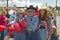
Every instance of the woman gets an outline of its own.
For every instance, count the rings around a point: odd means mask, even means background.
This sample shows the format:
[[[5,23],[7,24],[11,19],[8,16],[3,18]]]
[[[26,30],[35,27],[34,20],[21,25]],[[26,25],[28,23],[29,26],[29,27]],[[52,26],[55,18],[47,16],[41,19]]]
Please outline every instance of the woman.
[[[35,6],[34,8],[31,4],[29,8],[27,8],[27,10],[28,16],[27,14],[26,19],[28,23],[28,25],[26,29],[27,29],[27,40],[38,40],[37,35],[37,31],[38,23],[39,21],[38,16],[35,15],[36,11]]]
[[[54,25],[57,27],[56,23],[57,21],[58,10],[55,8],[54,9]]]
[[[7,22],[6,11],[4,10],[2,10],[0,17],[0,25],[4,25],[6,27]],[[4,40],[4,32],[1,32],[1,36],[2,35],[0,40]]]
[[[39,20],[38,33],[38,40],[47,40],[48,36],[48,26],[47,21],[48,23],[48,17],[49,17],[45,6],[42,6],[41,11],[40,9]]]
[[[16,23],[14,25],[14,40],[26,40],[26,26],[28,25],[26,19],[24,17],[25,12],[24,9],[20,9],[16,12],[18,12],[18,16],[16,20]]]
[[[48,20],[49,18],[48,23],[48,40],[51,40],[51,37],[53,32],[53,28],[52,27],[54,23],[53,21],[54,21],[52,14],[50,13],[50,9],[51,8],[47,7],[47,12],[49,15],[49,16]]]

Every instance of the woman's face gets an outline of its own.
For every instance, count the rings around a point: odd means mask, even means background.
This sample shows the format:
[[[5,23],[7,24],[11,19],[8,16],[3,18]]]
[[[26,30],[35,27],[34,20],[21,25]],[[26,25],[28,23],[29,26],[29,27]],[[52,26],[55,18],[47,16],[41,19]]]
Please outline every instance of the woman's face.
[[[29,16],[34,16],[35,14],[35,10],[31,9],[30,9],[27,11]]]
[[[23,18],[25,11],[26,10],[20,9],[17,11],[19,18]]]
[[[24,14],[22,13],[20,13],[18,14],[20,18],[23,18]]]
[[[45,11],[43,8],[41,11],[40,10],[42,17],[44,15]]]
[[[43,10],[42,8],[40,12],[42,16],[43,17],[45,13],[45,12],[44,8]]]

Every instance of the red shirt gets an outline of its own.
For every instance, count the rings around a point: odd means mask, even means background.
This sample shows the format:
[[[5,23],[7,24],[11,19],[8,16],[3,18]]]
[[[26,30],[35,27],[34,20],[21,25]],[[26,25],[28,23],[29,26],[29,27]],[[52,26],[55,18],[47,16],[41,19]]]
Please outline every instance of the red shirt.
[[[0,25],[2,25],[6,26],[7,20],[6,21],[7,17],[5,15],[1,15],[0,18]]]
[[[27,22],[24,18],[24,20],[18,23],[14,24],[14,31],[17,32],[21,33],[26,32],[26,29],[25,29],[27,25]]]

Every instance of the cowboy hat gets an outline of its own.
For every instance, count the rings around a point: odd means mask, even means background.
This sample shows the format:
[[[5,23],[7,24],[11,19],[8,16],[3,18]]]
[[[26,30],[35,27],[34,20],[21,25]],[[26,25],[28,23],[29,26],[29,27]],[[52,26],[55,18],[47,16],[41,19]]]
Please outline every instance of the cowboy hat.
[[[46,9],[48,7],[45,5],[41,5],[41,9]]]
[[[36,10],[35,6],[34,8],[33,5],[30,5],[27,9],[27,10],[31,9]]]

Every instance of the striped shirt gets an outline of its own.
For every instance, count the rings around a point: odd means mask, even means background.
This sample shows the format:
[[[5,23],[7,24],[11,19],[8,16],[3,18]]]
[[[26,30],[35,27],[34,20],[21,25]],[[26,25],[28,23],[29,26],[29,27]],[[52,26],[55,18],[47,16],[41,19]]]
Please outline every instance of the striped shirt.
[[[48,28],[47,23],[46,21],[40,21],[39,25],[39,29],[41,26],[44,26],[46,30],[48,30],[47,26]]]

